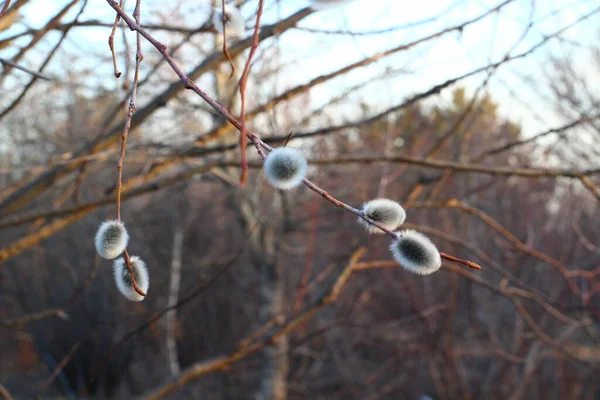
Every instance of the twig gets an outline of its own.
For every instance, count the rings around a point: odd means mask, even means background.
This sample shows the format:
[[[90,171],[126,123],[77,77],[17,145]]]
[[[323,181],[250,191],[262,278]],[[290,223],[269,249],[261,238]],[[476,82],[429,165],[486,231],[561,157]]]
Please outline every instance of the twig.
[[[222,25],[223,29],[222,36],[223,44],[222,49],[224,54],[228,61],[231,68],[231,72],[229,78],[230,80],[234,76],[235,70],[235,66],[233,61],[229,53],[227,45],[226,26],[227,20],[227,16],[225,10],[225,0],[222,0]]]
[[[117,176],[116,203],[116,220],[121,221],[121,202],[122,180],[122,172],[128,134],[130,129],[132,117],[136,109],[136,100],[140,66],[143,57],[141,45],[141,37],[139,33],[136,36],[137,47],[136,54],[136,61],[132,91],[127,117],[122,137],[120,156],[117,166]],[[129,255],[126,248],[124,252],[125,265],[129,273],[130,279],[135,290],[140,295],[145,297],[147,295],[137,284]],[[133,15],[138,26],[140,22],[140,16],[141,0],[137,0]]]
[[[131,263],[131,260],[129,255],[127,249],[125,249],[123,255],[124,253],[125,264],[127,269],[129,273],[130,279],[134,288],[135,291],[142,296],[146,297],[146,294],[138,285],[136,281]]]
[[[128,134],[131,126],[131,121],[136,108],[137,89],[139,76],[140,65],[143,58],[140,35],[139,32],[136,36],[137,42],[136,59],[136,63],[133,83],[130,102],[127,116],[123,132],[121,138],[121,147],[119,160],[117,166],[117,183],[116,194],[117,198],[116,205],[116,219],[121,220],[121,202],[122,176],[122,172]],[[136,7],[134,11],[134,16],[138,25],[140,18],[140,0],[137,0]]]
[[[117,27],[121,17],[117,14],[109,37],[108,42],[112,57],[113,67],[114,74],[117,79],[122,75],[118,68],[116,59],[116,55],[114,49],[114,39],[116,32]],[[119,6],[123,9],[126,0],[120,0]]]
[[[21,70],[41,79],[48,80],[50,82],[51,78],[41,73],[22,66],[12,62],[12,61],[0,58],[0,62],[1,64],[5,64],[15,68]]]
[[[443,259],[464,265],[472,269],[480,270],[482,267],[476,263],[471,261],[462,259],[442,252],[440,252],[440,255]]]
[[[251,48],[249,54],[242,76],[239,82],[239,88],[241,100],[241,121],[240,140],[241,162],[241,168],[242,168],[240,180],[240,185],[244,187],[247,179],[248,168],[246,154],[246,139],[247,133],[245,113],[246,95],[245,97],[246,87],[252,60],[259,43],[259,36],[258,36],[260,24],[260,20],[262,13],[264,0],[259,0]]]
[[[5,15],[8,9],[11,0],[6,0],[1,10],[0,11],[0,19]]]

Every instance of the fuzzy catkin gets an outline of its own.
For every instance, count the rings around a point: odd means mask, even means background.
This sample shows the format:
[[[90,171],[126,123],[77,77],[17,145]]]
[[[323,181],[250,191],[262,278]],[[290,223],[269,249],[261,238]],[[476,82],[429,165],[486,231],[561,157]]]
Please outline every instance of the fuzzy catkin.
[[[226,35],[233,37],[238,37],[243,35],[245,31],[245,22],[240,10],[236,7],[225,3],[225,19]],[[212,22],[215,28],[219,33],[223,33],[223,9],[218,7],[213,10]]]
[[[124,258],[119,258],[114,261],[113,268],[115,282],[118,289],[127,299],[138,302],[144,300],[145,297],[136,292],[128,270],[126,266]],[[149,274],[145,262],[136,256],[131,256],[130,259],[134,277],[138,286],[144,293],[148,294],[149,282]]]
[[[100,226],[95,237],[95,247],[97,252],[102,258],[109,259],[113,259],[119,256],[126,248],[128,243],[129,237],[128,233],[124,225],[121,221],[113,220],[103,222]]]
[[[286,190],[299,186],[306,174],[307,170],[307,161],[301,152],[296,149],[286,147],[282,147],[273,150],[268,154],[263,167],[264,172],[267,179],[271,185],[279,189]]]
[[[365,216],[377,223],[388,230],[395,230],[406,220],[406,213],[400,204],[389,199],[385,199],[380,199],[372,200],[364,204],[362,210]],[[385,232],[366,221],[362,218],[358,218],[358,222],[363,226],[371,233],[380,234]]]
[[[419,232],[412,230],[397,231],[398,238],[391,243],[390,250],[395,260],[404,268],[414,273],[422,275],[428,275],[438,270],[441,266],[441,257],[439,252],[436,247],[427,236]]]
[[[331,8],[343,5],[344,4],[350,2],[347,0],[312,0],[311,3],[311,8],[315,10],[322,10]]]

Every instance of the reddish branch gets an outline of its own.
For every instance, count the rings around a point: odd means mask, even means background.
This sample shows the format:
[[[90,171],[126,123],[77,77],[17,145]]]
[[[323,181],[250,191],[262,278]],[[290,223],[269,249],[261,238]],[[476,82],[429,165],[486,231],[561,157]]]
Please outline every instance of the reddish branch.
[[[137,49],[136,52],[136,62],[130,102],[125,125],[122,136],[120,155],[117,165],[116,211],[116,220],[121,221],[121,202],[122,180],[122,173],[128,134],[130,129],[132,117],[136,109],[136,100],[140,66],[143,56],[141,46],[141,37],[139,33],[136,36]],[[147,295],[138,285],[136,281],[128,252],[125,249],[124,254],[125,264],[128,270],[132,284],[136,292],[143,296]],[[138,26],[140,22],[140,14],[141,0],[137,0],[133,15]],[[115,77],[120,77],[117,74],[115,68]],[[118,21],[118,17],[115,23],[115,28]],[[114,51],[113,53],[113,61],[114,59]],[[121,4],[125,1],[122,0]]]
[[[10,4],[10,1],[12,0],[6,0],[1,10],[0,11],[0,18],[2,18],[6,13]]]
[[[132,31],[136,31],[146,39],[159,51],[179,77],[185,88],[195,92],[221,115],[239,130],[242,131],[242,124],[232,116],[226,108],[218,103],[196,85],[183,71],[168,53],[166,46],[159,42],[121,9],[116,1],[112,0],[107,0],[108,4],[116,11],[127,24]],[[321,196],[336,206],[344,209],[354,214],[380,229],[396,240],[397,234],[383,227],[363,214],[361,211],[337,199],[308,179],[304,177],[303,182],[307,187]],[[246,137],[251,140],[256,147],[261,158],[266,158],[264,150],[271,151],[274,149],[265,143],[256,135],[246,129]],[[473,268],[474,263],[467,263],[463,260],[456,258],[448,259],[445,253],[441,253],[441,257],[451,261],[458,262],[467,266]]]
[[[239,88],[241,99],[241,121],[240,140],[241,160],[242,168],[240,180],[241,187],[245,186],[248,168],[246,156],[246,137],[247,133],[245,111],[246,95],[245,97],[246,87],[252,60],[259,43],[259,34],[260,20],[263,9],[263,0],[259,0],[256,19],[253,36],[252,43],[247,62],[246,62],[242,76],[239,83]]]
[[[223,48],[223,52],[229,63],[231,68],[231,72],[229,78],[231,79],[235,72],[235,66],[231,57],[228,50],[227,43],[226,28],[227,22],[227,15],[225,11],[225,0],[222,0],[222,14],[221,16],[223,33],[222,31]]]
[[[114,74],[117,79],[121,76],[121,72],[118,69],[114,47],[114,38],[118,24],[120,20],[120,16],[118,14],[115,16],[115,20],[108,40],[109,47],[111,51],[113,66]],[[119,5],[122,9],[126,0],[120,0]]]

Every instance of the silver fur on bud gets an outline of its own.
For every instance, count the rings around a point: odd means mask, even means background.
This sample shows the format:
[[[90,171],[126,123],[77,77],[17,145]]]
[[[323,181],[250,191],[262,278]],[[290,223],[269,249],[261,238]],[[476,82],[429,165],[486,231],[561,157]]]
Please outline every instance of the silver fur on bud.
[[[306,174],[307,170],[307,161],[301,152],[296,149],[285,147],[280,147],[272,151],[268,154],[264,164],[264,171],[267,179],[271,185],[279,189],[287,190],[299,186]]]
[[[396,202],[391,200],[382,198],[369,201],[363,205],[362,211],[364,215],[388,230],[395,230],[406,220],[406,213],[402,206]],[[363,226],[371,233],[384,233],[382,230],[375,226],[370,224],[362,218],[358,218],[358,222]]]
[[[245,21],[239,9],[233,5],[225,4],[225,19],[226,35],[233,37],[239,37],[243,35],[245,31]],[[214,26],[217,31],[221,33],[223,32],[223,16],[221,7],[216,7],[214,10],[212,20]]]
[[[397,233],[399,238],[391,242],[390,250],[394,258],[401,266],[410,271],[422,275],[428,275],[438,270],[441,266],[441,256],[435,245],[431,242],[429,238],[421,233],[413,230],[404,230]]]
[[[128,243],[129,237],[128,233],[121,221],[114,220],[103,222],[100,226],[95,237],[95,247],[97,252],[102,258],[109,259],[113,259],[119,256],[126,248]]]
[[[322,10],[331,8],[343,5],[343,4],[348,3],[348,0],[312,0],[311,3],[311,8],[314,10]]]
[[[113,267],[115,282],[118,289],[127,299],[138,302],[144,300],[145,297],[135,291],[129,272],[126,266],[124,258],[115,259]],[[133,272],[137,285],[144,293],[148,294],[149,282],[149,274],[145,262],[136,256],[131,256],[130,259]]]

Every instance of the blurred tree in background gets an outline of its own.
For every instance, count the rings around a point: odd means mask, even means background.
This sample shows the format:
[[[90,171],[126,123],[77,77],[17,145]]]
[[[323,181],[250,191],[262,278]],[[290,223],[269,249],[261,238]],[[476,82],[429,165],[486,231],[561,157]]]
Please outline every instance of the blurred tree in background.
[[[343,399],[591,399],[600,398],[600,270],[599,87],[598,4],[554,1],[543,6],[516,0],[485,4],[468,1],[434,3],[427,19],[404,15],[395,26],[363,26],[353,16],[376,8],[364,0],[317,12],[294,1],[266,1],[260,40],[249,76],[245,110],[248,128],[273,147],[288,145],[302,150],[309,160],[308,177],[334,197],[356,207],[375,197],[398,200],[408,212],[406,227],[428,234],[441,251],[482,264],[479,272],[448,262],[430,277],[411,274],[392,261],[386,236],[368,236],[357,224],[356,217],[303,187],[278,192],[266,183],[254,145],[248,144],[249,179],[240,187],[240,133],[206,102],[185,88],[159,52],[144,39],[137,101],[124,165],[123,214],[131,237],[130,250],[147,261],[151,286],[144,302],[130,303],[117,292],[109,262],[96,256],[92,241],[100,221],[114,218],[116,168],[135,67],[135,35],[122,20],[115,34],[116,62],[123,76],[115,79],[107,39],[116,14],[108,2],[12,0],[0,25],[0,397],[47,398]],[[242,109],[237,86],[248,57],[259,1],[237,1],[248,27],[242,38],[227,37],[230,64],[222,50],[223,38],[210,21],[221,1],[165,2],[141,0],[141,22],[196,84],[238,118]],[[454,64],[453,44],[480,36],[468,63]],[[348,264],[354,269],[338,296],[322,307]],[[394,17],[397,3],[382,1],[372,19]],[[501,47],[514,19],[521,21],[516,41]],[[123,9],[131,16],[135,5],[132,0]]]

